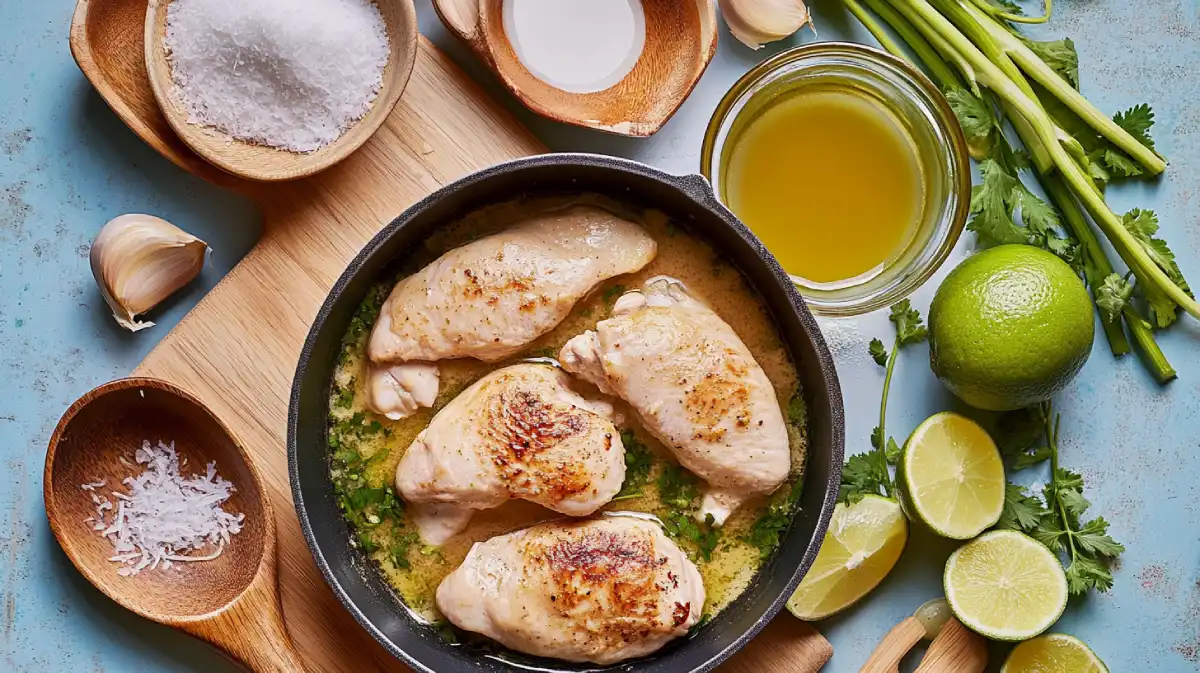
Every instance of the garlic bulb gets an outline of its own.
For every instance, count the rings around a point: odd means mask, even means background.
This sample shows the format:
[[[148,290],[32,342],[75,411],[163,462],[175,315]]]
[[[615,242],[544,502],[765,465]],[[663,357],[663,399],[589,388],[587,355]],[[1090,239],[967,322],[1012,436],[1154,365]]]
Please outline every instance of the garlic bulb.
[[[783,39],[793,34],[806,24],[810,23],[811,17],[803,0],[720,0],[721,12],[733,35],[740,41],[753,49],[758,49],[767,43]]]
[[[160,218],[139,214],[129,214],[114,218],[103,227],[91,246],[90,261],[93,274],[116,320],[122,327],[134,332],[155,325],[151,322],[137,321],[136,316],[149,310],[195,278],[202,269],[208,248],[206,243]]]

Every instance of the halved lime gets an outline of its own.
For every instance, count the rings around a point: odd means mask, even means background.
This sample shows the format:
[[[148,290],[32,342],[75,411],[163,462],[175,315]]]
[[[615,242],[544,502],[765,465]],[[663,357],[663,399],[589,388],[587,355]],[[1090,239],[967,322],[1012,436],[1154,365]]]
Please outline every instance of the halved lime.
[[[971,539],[996,524],[1001,514],[1005,498],[1005,474],[1002,459],[994,442],[984,429],[968,418],[951,412],[935,414],[919,425],[905,444],[899,464],[899,479],[907,511],[943,537],[964,540]]]
[[[878,496],[867,496],[854,505],[837,504],[821,548],[813,565],[787,604],[788,611],[802,620],[813,621],[827,617],[852,605],[876,587],[893,568],[907,542],[908,530],[907,520],[896,501]]]
[[[953,553],[947,561],[944,576],[944,587],[947,601],[961,623],[984,636],[997,640],[1012,641],[1026,640],[1042,633],[1058,620],[1065,608],[1068,596],[1066,577],[1058,558],[1047,548],[1032,538],[1016,531],[994,531],[965,544]]]
[[[1109,673],[1107,668],[1088,646],[1078,639],[1064,634],[1049,634],[1022,643],[1012,650],[1002,667],[1001,673]]]

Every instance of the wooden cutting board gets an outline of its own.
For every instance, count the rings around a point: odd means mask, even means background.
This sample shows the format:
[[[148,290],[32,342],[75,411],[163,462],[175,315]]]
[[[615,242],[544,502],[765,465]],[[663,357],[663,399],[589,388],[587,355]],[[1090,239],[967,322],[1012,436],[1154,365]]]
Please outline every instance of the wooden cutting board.
[[[146,11],[143,0],[81,0],[72,28],[72,50],[83,71],[125,122],[160,153],[190,172],[254,198],[264,214],[264,233],[258,245],[165,337],[133,374],[167,379],[201,398],[223,419],[256,462],[277,515],[280,581],[287,628],[312,671],[406,670],[354,622],[329,590],[311,557],[292,506],[285,447],[288,400],[296,363],[310,324],[334,281],[369,238],[408,206],[443,184],[495,163],[546,151],[544,146],[423,37],[412,78],[398,106],[372,140],[342,164],[309,179],[277,186],[241,182],[203,163],[174,137],[154,102],[142,62],[141,18]],[[810,628],[785,616],[729,664],[728,671],[758,673],[817,671],[831,653],[827,642]]]

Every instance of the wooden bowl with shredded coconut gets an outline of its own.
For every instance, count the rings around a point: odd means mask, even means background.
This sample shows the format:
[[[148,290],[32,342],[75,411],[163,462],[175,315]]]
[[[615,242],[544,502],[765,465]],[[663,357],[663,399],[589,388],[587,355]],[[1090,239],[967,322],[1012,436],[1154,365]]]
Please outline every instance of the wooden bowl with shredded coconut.
[[[413,0],[306,0],[302,10],[291,0],[149,0],[144,30],[145,62],[155,99],[172,129],[197,154],[228,173],[256,181],[283,181],[309,176],[332,166],[359,148],[381,127],[399,101],[412,72],[418,49],[417,20]]]
[[[274,516],[259,475],[224,424],[193,396],[162,380],[133,378],[110,382],[84,395],[66,411],[49,441],[44,478],[44,498],[49,524],[61,547],[80,572],[108,597],[143,617],[181,629],[209,641],[258,671],[262,665],[298,662],[283,625],[276,579]]]

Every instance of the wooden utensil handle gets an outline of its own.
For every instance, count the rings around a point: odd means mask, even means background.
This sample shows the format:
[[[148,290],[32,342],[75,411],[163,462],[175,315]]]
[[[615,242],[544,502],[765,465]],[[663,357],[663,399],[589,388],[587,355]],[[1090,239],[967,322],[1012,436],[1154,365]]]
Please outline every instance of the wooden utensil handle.
[[[476,47],[476,41],[480,36],[480,15],[479,0],[434,0],[433,5],[444,23],[462,40]]]
[[[775,618],[758,637],[748,643],[744,649],[719,668],[721,673],[818,673],[833,655],[832,645],[813,627],[788,615]]]
[[[926,634],[925,628],[919,621],[912,617],[908,617],[894,627],[888,632],[860,670],[860,673],[895,673],[901,660]]]
[[[931,645],[915,673],[982,673],[986,668],[988,657],[986,640],[981,636],[969,630],[954,618],[950,618]]]
[[[256,673],[304,673],[305,668],[284,626],[281,606],[272,574],[269,587],[253,586],[228,609],[211,618],[182,626],[185,630],[211,643]]]

